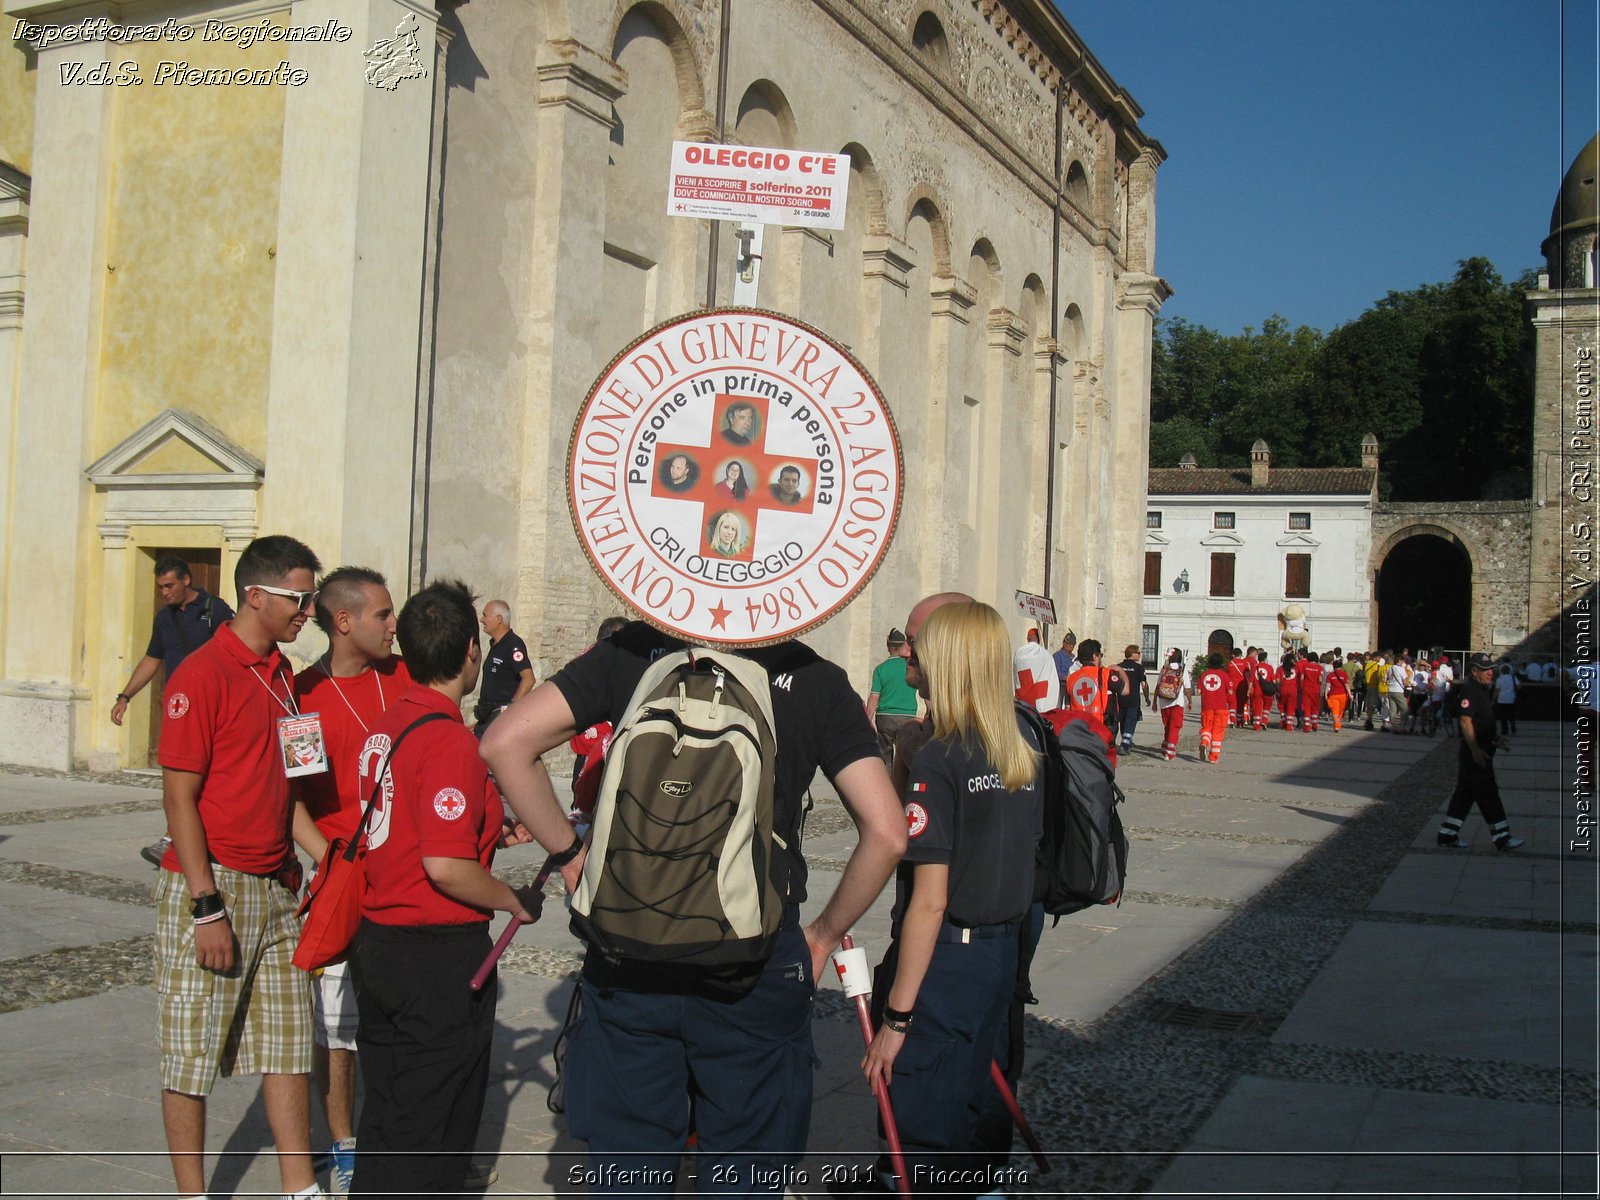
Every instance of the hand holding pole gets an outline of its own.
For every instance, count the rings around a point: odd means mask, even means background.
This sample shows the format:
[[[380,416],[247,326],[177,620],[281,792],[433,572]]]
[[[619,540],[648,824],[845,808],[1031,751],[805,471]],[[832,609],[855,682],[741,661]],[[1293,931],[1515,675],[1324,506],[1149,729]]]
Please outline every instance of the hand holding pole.
[[[863,952],[854,956],[853,971],[848,963],[835,956],[835,966],[848,997],[854,1000],[865,1045],[870,1048],[874,1035],[868,1000],[871,991],[870,974],[865,964],[865,956]],[[911,1200],[909,1176],[887,1086],[876,1079],[873,1086],[892,1162],[897,1175],[898,1191],[903,1200]],[[848,955],[855,950],[852,935],[846,934],[840,942],[841,951]]]
[[[491,973],[523,923],[513,916],[469,984],[473,992],[481,991]],[[547,858],[532,886],[534,891],[541,892],[554,869],[551,859]],[[542,913],[542,906],[540,911],[533,914],[535,922]]]

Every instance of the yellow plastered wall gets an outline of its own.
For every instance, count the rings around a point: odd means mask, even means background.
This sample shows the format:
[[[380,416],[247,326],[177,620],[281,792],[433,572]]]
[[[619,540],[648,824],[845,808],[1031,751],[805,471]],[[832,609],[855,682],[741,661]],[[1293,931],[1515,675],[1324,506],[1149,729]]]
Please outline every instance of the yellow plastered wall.
[[[0,159],[26,174],[32,174],[32,154],[35,72],[31,65],[31,55],[17,42],[5,38],[0,40]]]
[[[233,43],[196,40],[185,43],[158,42],[128,46],[124,59],[136,62],[143,84],[117,89],[108,226],[101,378],[93,454],[101,454],[169,407],[182,407],[204,418],[241,446],[264,458],[274,281],[274,256],[286,88],[280,85],[179,86],[155,81],[160,60],[182,59],[198,69],[270,69],[284,57],[282,46],[265,41],[243,51]]]

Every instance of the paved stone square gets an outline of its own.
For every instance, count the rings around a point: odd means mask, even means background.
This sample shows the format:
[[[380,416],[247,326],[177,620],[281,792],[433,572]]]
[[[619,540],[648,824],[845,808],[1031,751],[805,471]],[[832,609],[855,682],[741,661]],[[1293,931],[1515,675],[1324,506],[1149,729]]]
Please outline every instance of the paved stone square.
[[[1119,768],[1133,853],[1124,903],[1070,916],[1046,931],[1036,962],[1021,1101],[1052,1159],[1046,1175],[1018,1148],[1018,1195],[1589,1194],[1595,1193],[1597,896],[1594,856],[1564,849],[1573,814],[1562,771],[1570,729],[1527,722],[1501,772],[1513,827],[1529,844],[1514,854],[1495,853],[1477,816],[1468,820],[1469,853],[1435,850],[1433,828],[1453,781],[1455,747],[1443,739],[1360,733],[1230,732],[1219,766],[1198,761],[1193,721],[1180,760],[1167,764],[1153,749],[1153,728]],[[78,777],[0,770],[0,1147],[4,1196],[170,1194],[159,1112],[150,945],[152,872],[136,853],[162,826],[156,776]],[[496,1060],[480,1147],[501,1172],[492,1195],[580,1194],[581,1151],[546,1107],[555,1038],[566,1012],[579,950],[554,904],[543,922],[521,933],[503,963]],[[871,1159],[875,1108],[857,1070],[862,1046],[852,1011],[829,980],[817,997],[817,1089],[810,1151],[796,1177],[762,1190],[825,1195],[824,1180]],[[248,1079],[221,1081],[211,1103],[212,1195],[274,1195],[278,1179],[256,1086]],[[853,826],[820,779],[806,837],[816,908],[853,846]],[[887,942],[887,896],[858,924],[857,939],[875,956]],[[529,879],[537,857],[524,848],[501,856],[501,873]]]

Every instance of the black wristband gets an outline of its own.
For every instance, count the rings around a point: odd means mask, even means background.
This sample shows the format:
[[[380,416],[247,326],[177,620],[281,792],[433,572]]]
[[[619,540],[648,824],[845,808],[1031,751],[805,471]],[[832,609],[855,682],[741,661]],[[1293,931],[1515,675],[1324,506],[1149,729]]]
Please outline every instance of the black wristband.
[[[191,916],[197,922],[215,918],[221,915],[225,915],[225,906],[219,893],[214,891],[193,897],[191,901]]]
[[[573,841],[568,849],[558,854],[549,855],[548,864],[555,868],[561,868],[572,862],[583,850],[584,844],[582,837],[575,832]]]
[[[885,1024],[903,1033],[905,1026],[909,1026],[913,1018],[913,1012],[897,1010],[885,1004],[884,1016]]]
[[[117,701],[126,702],[131,702],[131,696],[126,693],[120,692],[114,697]]]

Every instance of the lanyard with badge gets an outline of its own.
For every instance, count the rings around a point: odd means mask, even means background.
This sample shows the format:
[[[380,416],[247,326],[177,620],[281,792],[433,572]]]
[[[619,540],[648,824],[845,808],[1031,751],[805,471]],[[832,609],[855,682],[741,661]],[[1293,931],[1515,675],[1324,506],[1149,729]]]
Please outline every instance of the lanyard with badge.
[[[286,683],[285,697],[281,697],[252,665],[251,672],[287,715],[275,720],[281,759],[286,776],[290,778],[325,773],[329,768],[325,743],[319,715],[315,713],[301,714],[295,704],[292,687]]]
[[[318,659],[317,666],[327,678],[364,733],[370,734],[370,727],[346,695],[338,682],[322,659]],[[369,668],[376,682],[381,711],[386,712],[387,706],[382,684],[382,674],[374,668]]]

